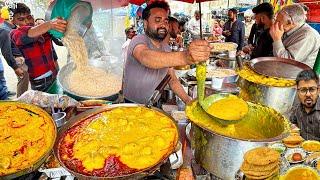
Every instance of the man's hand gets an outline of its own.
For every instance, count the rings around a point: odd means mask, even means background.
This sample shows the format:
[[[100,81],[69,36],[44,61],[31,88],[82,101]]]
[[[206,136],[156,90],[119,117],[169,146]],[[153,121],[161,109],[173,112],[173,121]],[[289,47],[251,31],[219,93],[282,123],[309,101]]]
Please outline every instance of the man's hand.
[[[17,68],[14,70],[16,75],[21,78],[22,77],[24,76],[24,72],[22,68],[18,67],[20,68]]]
[[[18,66],[20,66],[24,64],[25,62],[25,58],[21,56],[17,56],[19,57],[15,57],[15,60]]]
[[[243,46],[242,52],[244,52],[246,54],[251,54],[251,53],[254,48],[250,43],[249,45],[248,45],[244,47]]]
[[[280,25],[279,22],[277,22],[273,24],[270,29],[270,34],[274,42],[277,41],[283,40],[282,39],[282,37],[284,33],[284,30],[283,25]]]
[[[62,33],[64,33],[66,30],[67,25],[67,21],[63,20],[64,19],[56,18],[58,19],[54,19],[50,21],[51,29],[57,30],[58,31]]]
[[[223,35],[227,36],[231,36],[231,32],[228,30],[224,31],[223,30]]]
[[[210,54],[210,50],[209,43],[205,40],[195,40],[193,41],[192,41],[189,47],[188,54],[191,58],[189,58],[193,63],[197,63],[201,62],[206,61],[209,59]]]

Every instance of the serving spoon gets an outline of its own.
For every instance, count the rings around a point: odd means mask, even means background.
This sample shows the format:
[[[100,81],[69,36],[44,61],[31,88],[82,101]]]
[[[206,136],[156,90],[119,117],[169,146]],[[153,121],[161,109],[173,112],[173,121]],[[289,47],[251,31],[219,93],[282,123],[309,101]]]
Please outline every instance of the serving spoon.
[[[211,113],[208,110],[211,105],[220,100],[231,96],[235,96],[235,95],[224,93],[213,94],[207,97],[205,97],[205,86],[206,74],[206,70],[207,68],[206,63],[198,63],[196,67],[196,73],[197,83],[198,89],[197,87],[198,100],[200,105],[209,116],[214,120],[218,122],[223,125],[228,125],[237,123],[241,121],[241,120],[244,116],[239,119],[231,120],[222,119],[215,116]]]

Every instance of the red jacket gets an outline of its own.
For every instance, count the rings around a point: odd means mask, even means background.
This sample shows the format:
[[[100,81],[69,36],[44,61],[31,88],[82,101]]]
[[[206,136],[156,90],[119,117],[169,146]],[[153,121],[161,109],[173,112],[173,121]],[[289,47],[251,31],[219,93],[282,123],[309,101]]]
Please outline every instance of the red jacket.
[[[57,62],[54,57],[54,53],[51,37],[48,33],[44,34],[41,36],[36,38],[32,38],[28,37],[27,33],[31,26],[25,26],[17,28],[11,31],[10,35],[13,42],[18,47],[22,54],[25,59],[25,62],[28,67],[29,78],[33,79],[42,75],[51,70],[54,77],[56,77],[59,67]]]

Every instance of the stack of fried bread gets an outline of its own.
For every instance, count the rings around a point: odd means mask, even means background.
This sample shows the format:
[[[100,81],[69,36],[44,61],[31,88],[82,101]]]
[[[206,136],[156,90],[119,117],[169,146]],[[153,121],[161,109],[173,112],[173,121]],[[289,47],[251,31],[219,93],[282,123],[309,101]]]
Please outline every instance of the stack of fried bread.
[[[245,153],[243,162],[240,169],[244,173],[247,178],[252,179],[266,179],[272,177],[279,172],[279,170],[280,154],[276,151],[270,148],[266,147],[260,147],[253,149]]]
[[[294,133],[291,133],[288,137],[283,139],[283,142],[287,147],[292,148],[299,146],[304,139],[298,134]]]

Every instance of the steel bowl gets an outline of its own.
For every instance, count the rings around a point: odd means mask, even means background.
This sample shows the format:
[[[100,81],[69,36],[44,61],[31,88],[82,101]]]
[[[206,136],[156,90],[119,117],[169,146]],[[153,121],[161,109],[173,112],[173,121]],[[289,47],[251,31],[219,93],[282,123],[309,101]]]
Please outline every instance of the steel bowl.
[[[75,66],[76,65],[72,62],[71,62],[62,67],[59,71],[57,77],[58,84],[61,86],[65,94],[79,101],[85,100],[96,99],[101,99],[111,101],[116,101],[119,95],[118,92],[115,92],[111,94],[107,94],[103,96],[89,96],[81,95],[77,93],[70,90],[66,81],[66,77],[74,70]],[[92,63],[91,65],[95,67],[101,68],[98,63]]]
[[[223,83],[236,83],[238,79],[239,76],[236,74],[233,75],[221,77],[223,78]],[[194,78],[195,80],[196,78],[196,70],[195,68],[190,70],[185,73],[190,77]],[[210,70],[214,70],[218,68],[212,66],[208,66],[207,68],[208,70],[206,71]],[[211,77],[207,76],[206,79],[206,81],[209,81],[213,79],[214,78],[218,78],[216,77]],[[232,68],[219,68],[222,69],[228,69],[233,70]]]
[[[131,174],[121,176],[113,177],[106,177],[90,176],[81,174],[70,169],[66,166],[64,164],[59,155],[59,145],[66,131],[68,130],[74,125],[82,120],[86,119],[95,115],[96,114],[109,110],[119,107],[146,107],[145,105],[139,104],[128,104],[124,103],[122,104],[115,104],[98,108],[86,111],[72,118],[63,126],[61,128],[59,131],[54,147],[54,154],[55,156],[58,160],[61,166],[64,168],[73,175],[79,179],[97,179],[102,180],[107,179],[105,180],[116,179],[126,180],[129,179],[141,179],[144,177],[154,173],[155,171],[159,169],[162,164],[164,164],[171,154],[178,150],[178,145],[179,133],[178,129],[177,129],[178,135],[178,136],[172,148],[172,151],[168,153],[154,166],[148,168]],[[170,118],[174,124],[177,126],[175,127],[178,128],[176,123],[174,119],[169,115],[160,109],[153,107],[151,109],[159,112]]]

